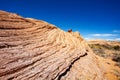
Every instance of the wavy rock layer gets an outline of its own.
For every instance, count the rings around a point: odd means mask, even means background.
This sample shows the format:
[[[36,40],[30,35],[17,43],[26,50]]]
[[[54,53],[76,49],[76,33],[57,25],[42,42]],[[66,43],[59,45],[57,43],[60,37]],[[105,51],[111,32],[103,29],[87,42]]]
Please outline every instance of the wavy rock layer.
[[[99,60],[97,58],[91,51],[84,40],[82,38],[78,33],[69,32],[65,32],[56,27],[55,26],[42,21],[29,18],[22,18],[22,17],[15,14],[2,11],[0,11],[0,80],[105,80],[103,69],[101,64],[99,64]]]

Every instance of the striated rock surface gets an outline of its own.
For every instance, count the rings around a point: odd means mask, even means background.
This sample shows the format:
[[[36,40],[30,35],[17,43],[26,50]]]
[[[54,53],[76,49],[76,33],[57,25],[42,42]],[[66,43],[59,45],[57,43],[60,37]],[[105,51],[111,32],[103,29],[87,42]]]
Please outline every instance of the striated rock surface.
[[[74,33],[75,32],[65,32],[54,26],[46,22],[29,18],[24,18],[16,14],[10,13],[4,11],[0,11],[0,80],[106,80],[105,73],[106,75],[105,70],[103,65],[104,64],[99,61],[99,57],[93,54],[93,53],[84,40],[79,34],[78,32]]]

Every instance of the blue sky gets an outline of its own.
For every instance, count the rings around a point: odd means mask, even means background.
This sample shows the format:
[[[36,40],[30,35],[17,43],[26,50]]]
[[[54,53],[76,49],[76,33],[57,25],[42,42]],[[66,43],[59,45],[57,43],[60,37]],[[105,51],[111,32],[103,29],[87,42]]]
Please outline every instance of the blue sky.
[[[79,31],[82,36],[86,39],[97,39],[116,40],[120,40],[120,0],[1,0],[0,3],[0,10],[3,10],[11,12],[17,13],[24,17],[30,17],[46,21],[53,24],[66,31],[69,29],[71,29],[74,31]]]

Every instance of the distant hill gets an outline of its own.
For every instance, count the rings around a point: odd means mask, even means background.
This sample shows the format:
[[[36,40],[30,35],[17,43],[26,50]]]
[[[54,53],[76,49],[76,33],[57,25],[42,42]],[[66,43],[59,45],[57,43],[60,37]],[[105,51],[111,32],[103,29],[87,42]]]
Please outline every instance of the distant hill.
[[[109,59],[110,59],[115,62],[115,66],[118,66],[120,69],[120,42],[116,41],[111,41],[97,40],[91,40],[93,41],[88,41],[89,46],[90,46],[94,53],[104,58]],[[119,69],[117,70],[115,71],[117,71],[116,74],[120,79],[120,73]]]

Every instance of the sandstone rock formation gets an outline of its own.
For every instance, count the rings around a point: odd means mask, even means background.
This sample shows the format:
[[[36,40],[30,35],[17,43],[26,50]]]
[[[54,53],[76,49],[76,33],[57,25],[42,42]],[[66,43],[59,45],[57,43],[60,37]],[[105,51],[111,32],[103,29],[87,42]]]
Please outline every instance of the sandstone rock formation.
[[[43,21],[37,20],[30,18],[24,18],[16,14],[10,13],[4,11],[0,11],[0,80],[106,80],[106,74],[105,69],[103,63],[100,62],[99,57],[94,54],[93,53],[84,40],[79,34],[79,33],[70,32],[65,32],[61,30],[53,25]]]

